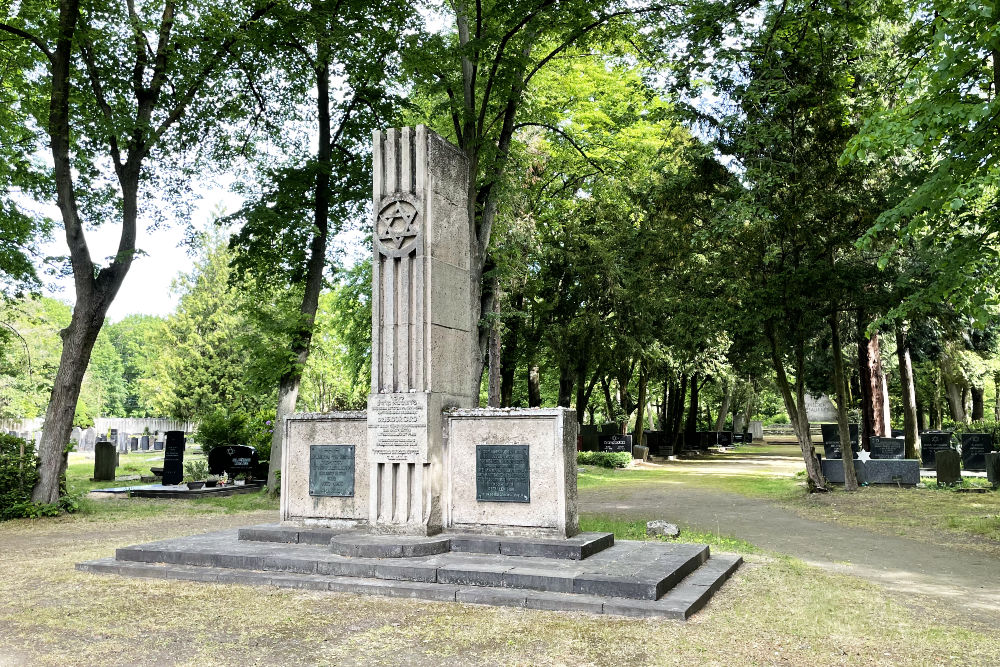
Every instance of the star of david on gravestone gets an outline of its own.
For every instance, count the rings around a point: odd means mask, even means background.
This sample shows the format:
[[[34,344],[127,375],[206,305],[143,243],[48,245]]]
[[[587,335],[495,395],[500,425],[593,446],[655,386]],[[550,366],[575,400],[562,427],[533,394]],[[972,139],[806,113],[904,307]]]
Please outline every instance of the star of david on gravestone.
[[[870,452],[862,449],[858,453],[858,460],[863,461],[867,461],[871,460]]]
[[[379,240],[387,244],[391,240],[397,249],[401,249],[405,242],[416,236],[417,230],[414,223],[418,212],[411,205],[397,201],[387,206],[379,215]]]

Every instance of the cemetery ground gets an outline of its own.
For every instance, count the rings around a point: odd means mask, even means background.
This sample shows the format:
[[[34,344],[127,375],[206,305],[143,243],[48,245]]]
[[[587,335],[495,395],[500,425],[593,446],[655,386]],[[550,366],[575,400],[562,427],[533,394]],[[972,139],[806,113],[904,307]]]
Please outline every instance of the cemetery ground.
[[[1000,588],[995,566],[1000,547],[995,528],[1000,514],[1000,493],[966,494],[928,489],[866,489],[860,494],[804,495],[794,447],[756,447],[734,453],[621,471],[583,469],[580,476],[581,523],[588,530],[614,530],[620,539],[644,539],[644,520],[663,517],[683,526],[682,538],[711,543],[713,549],[742,552],[747,561],[708,606],[685,623],[218,584],[91,575],[73,570],[76,562],[110,555],[118,546],[275,520],[276,501],[257,494],[200,500],[84,500],[80,513],[54,519],[9,521],[0,527],[0,665],[16,664],[464,664],[991,664],[1000,653],[1000,602],[990,599]],[[92,462],[74,453],[68,474],[71,491],[91,488]],[[147,453],[124,455],[119,472],[146,473],[151,457]],[[875,562],[886,564],[890,576],[905,580],[907,574],[938,585],[892,586]]]

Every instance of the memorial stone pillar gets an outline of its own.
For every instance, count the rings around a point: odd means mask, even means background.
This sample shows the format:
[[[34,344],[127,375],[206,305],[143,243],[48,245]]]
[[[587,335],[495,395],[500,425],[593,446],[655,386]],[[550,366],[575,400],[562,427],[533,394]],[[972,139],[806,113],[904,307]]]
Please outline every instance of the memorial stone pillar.
[[[470,224],[467,204],[468,164],[463,152],[423,126],[374,132],[373,181],[374,240],[372,318],[372,389],[368,403],[369,523],[373,532],[426,535],[438,533],[442,527],[441,497],[444,480],[443,408],[477,406],[479,394],[472,377],[476,327],[472,314],[470,271]]]

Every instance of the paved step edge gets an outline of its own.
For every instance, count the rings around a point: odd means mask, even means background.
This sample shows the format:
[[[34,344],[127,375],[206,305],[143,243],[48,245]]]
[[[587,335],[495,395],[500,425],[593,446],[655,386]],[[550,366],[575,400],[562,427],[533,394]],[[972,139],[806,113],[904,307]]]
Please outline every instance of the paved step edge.
[[[541,610],[578,612],[637,617],[652,617],[683,621],[698,609],[684,609],[675,602],[636,600],[591,595],[518,590],[489,587],[465,587],[456,585],[348,577],[276,573],[208,567],[118,561],[112,558],[76,563],[76,569],[84,572],[146,578],[185,580],[207,583],[253,585],[270,585],[274,587],[319,590],[343,593],[368,594],[439,601],[517,607]]]

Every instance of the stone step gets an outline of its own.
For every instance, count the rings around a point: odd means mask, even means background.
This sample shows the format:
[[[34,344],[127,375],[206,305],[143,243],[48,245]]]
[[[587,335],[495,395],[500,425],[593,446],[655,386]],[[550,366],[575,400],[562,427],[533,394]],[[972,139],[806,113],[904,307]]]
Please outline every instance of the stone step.
[[[573,561],[500,554],[448,553],[431,556],[383,559],[339,556],[324,546],[238,540],[234,531],[223,531],[119,548],[116,553],[117,561],[124,561],[326,576],[342,576],[441,584],[532,590],[650,600],[657,600],[710,558],[706,545],[624,541],[581,561]]]
[[[171,579],[228,584],[259,585],[430,600],[521,607],[533,609],[662,618],[685,620],[705,605],[710,597],[741,564],[741,556],[725,554],[714,556],[686,578],[667,595],[658,600],[638,600],[600,595],[512,589],[508,588],[391,580],[368,577],[354,577],[258,571],[242,569],[128,561],[107,558],[77,564],[78,571],[138,577]]]
[[[448,548],[435,549],[434,553],[449,551],[467,553],[496,554],[575,560],[582,560],[614,545],[614,533],[587,532],[568,538],[556,538],[482,535],[446,533],[425,540],[449,540]],[[339,529],[316,526],[295,527],[278,524],[263,524],[239,529],[238,537],[242,541],[251,541],[322,545],[329,544],[335,539],[353,533],[355,528]],[[380,550],[371,544],[371,549],[362,554],[358,549],[354,554],[372,557],[393,557],[391,548]],[[390,536],[372,536],[373,540],[381,544],[391,542]],[[350,548],[336,550],[342,555],[349,555]],[[411,549],[407,556],[420,554]]]

